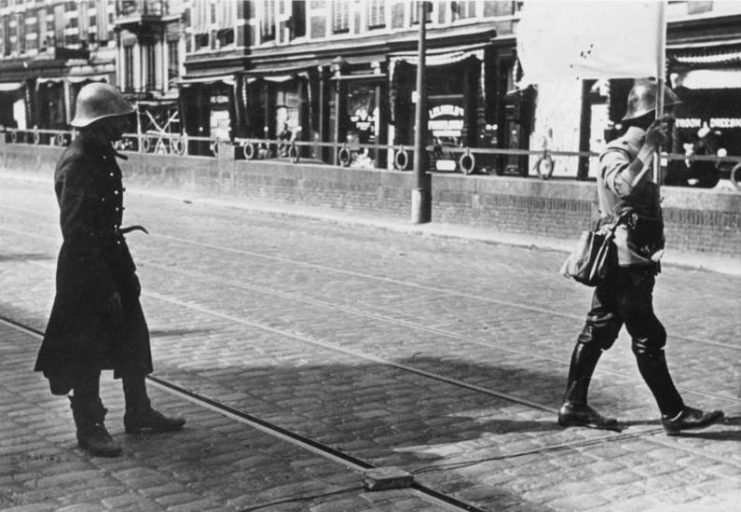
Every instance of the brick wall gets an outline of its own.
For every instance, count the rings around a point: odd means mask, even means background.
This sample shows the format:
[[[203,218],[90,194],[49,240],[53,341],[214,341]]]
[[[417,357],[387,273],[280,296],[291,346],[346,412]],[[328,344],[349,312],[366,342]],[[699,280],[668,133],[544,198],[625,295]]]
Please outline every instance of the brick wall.
[[[128,186],[188,194],[252,197],[294,204],[356,211],[408,219],[411,215],[411,190],[414,184],[412,173],[380,170],[369,170],[279,161],[236,161],[225,158],[185,157],[132,154],[122,165]],[[432,220],[437,222],[484,227],[506,232],[542,235],[558,238],[574,238],[589,225],[594,195],[594,183],[565,180],[542,181],[537,179],[449,174],[435,174],[432,180]],[[665,187],[662,190],[667,242],[670,248],[723,255],[741,255],[741,193]],[[0,143],[0,172],[22,173],[52,179],[53,169],[61,148]]]

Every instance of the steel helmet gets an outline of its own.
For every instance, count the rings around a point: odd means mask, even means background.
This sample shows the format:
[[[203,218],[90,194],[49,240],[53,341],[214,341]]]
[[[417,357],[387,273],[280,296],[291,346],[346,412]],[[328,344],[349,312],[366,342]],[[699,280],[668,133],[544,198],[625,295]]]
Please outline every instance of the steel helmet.
[[[658,87],[657,83],[649,81],[643,81],[635,84],[629,93],[627,103],[627,111],[621,121],[626,121],[636,119],[654,111],[656,107],[656,96]],[[668,87],[664,84],[664,106],[668,107],[677,105],[682,102],[677,95]]]
[[[126,115],[134,112],[135,110],[132,106],[123,96],[117,88],[105,83],[94,82],[86,85],[81,88],[77,97],[75,118],[69,123],[74,127],[82,128],[87,126],[94,122],[104,118]]]

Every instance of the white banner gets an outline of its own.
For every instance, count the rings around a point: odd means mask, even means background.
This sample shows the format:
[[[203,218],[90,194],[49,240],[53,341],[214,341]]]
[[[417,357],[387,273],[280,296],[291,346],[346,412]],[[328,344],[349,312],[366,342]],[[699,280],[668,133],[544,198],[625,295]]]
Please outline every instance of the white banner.
[[[656,77],[658,56],[662,49],[665,31],[662,2],[639,0],[615,1],[561,1],[525,0],[520,21],[516,31],[518,56],[524,72],[523,84],[568,79],[631,78]]]

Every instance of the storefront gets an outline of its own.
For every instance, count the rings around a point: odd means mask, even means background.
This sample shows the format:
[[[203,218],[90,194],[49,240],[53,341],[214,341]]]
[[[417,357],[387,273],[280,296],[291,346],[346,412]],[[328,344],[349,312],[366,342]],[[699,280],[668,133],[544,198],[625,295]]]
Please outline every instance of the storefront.
[[[682,101],[675,109],[676,120],[671,152],[680,154],[712,156],[741,155],[741,44],[669,49],[669,78],[672,86]],[[727,177],[733,164],[684,160],[675,160],[668,166],[666,178],[668,184],[687,185],[708,188],[714,187],[720,178]]]
[[[483,44],[456,50],[445,48],[431,51],[426,59],[427,109],[429,143],[435,147],[430,167],[439,171],[468,171],[460,166],[461,151],[451,151],[452,148],[485,148],[520,149],[526,146],[531,128],[529,107],[531,99],[527,92],[515,91],[513,76],[515,59],[511,48],[499,48]],[[390,56],[391,80],[390,107],[394,144],[413,144],[416,95],[416,57],[409,54]],[[496,156],[492,154],[479,154],[476,158],[474,170],[501,174],[511,169],[519,173],[519,157]]]
[[[234,131],[236,79],[232,76],[218,76],[220,77],[186,78],[180,80],[180,109],[182,116],[182,125],[186,134],[191,137],[198,137],[199,139],[189,141],[188,154],[203,155],[211,154],[211,141],[216,139],[223,140],[231,140],[235,136]]]
[[[26,129],[27,124],[25,94],[25,83],[20,82],[0,82],[0,126],[14,128]]]

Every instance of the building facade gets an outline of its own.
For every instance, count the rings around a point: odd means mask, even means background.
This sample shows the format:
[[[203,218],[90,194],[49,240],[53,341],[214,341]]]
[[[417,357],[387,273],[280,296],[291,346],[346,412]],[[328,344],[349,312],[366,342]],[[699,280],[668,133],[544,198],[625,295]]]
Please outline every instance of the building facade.
[[[185,134],[193,141],[189,153],[211,154],[214,140],[246,141],[293,140],[300,144],[302,157],[346,165],[388,168],[399,165],[389,147],[413,146],[420,1],[399,0],[0,0],[0,125],[23,130],[63,130],[72,118],[77,90],[87,82],[101,80],[116,84],[139,109],[137,149],[172,151],[167,134]],[[517,86],[516,30],[522,2],[497,0],[426,1],[428,142],[436,148],[432,165],[439,170],[461,170],[458,160],[448,157],[454,148],[537,150],[544,148],[582,153],[597,152],[617,133],[632,80],[589,81],[539,85],[521,91]],[[672,153],[741,155],[741,72],[741,2],[673,1],[668,2],[667,79],[684,101],[678,113]],[[528,175],[537,156],[484,153],[477,156],[478,171]],[[692,181],[707,187],[718,173],[699,164],[675,160],[666,175],[680,185]],[[554,175],[589,177],[595,173],[594,158],[557,157]]]
[[[271,0],[227,3],[195,0],[192,5],[181,91],[186,131],[191,135],[237,138],[275,139],[283,134],[304,142],[347,144],[352,150],[352,165],[390,166],[387,153],[381,147],[389,145],[412,145],[419,13],[418,2],[382,0],[319,0],[307,1]],[[525,147],[530,120],[522,117],[524,96],[513,87],[516,67],[514,30],[519,2],[482,0],[461,2],[439,1],[427,2],[427,55],[429,112],[432,141],[444,146]],[[338,158],[336,152],[319,145],[307,156],[333,162]]]
[[[56,1],[0,0],[0,125],[25,130],[65,130],[74,115],[74,101],[79,90],[84,84],[93,81],[113,82],[116,75],[116,37],[113,29],[114,3],[110,0],[94,0],[82,2]],[[36,137],[48,138],[52,135],[43,133]]]

